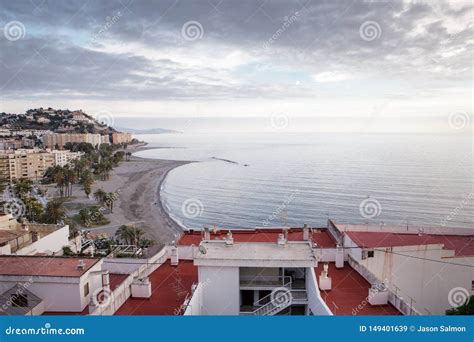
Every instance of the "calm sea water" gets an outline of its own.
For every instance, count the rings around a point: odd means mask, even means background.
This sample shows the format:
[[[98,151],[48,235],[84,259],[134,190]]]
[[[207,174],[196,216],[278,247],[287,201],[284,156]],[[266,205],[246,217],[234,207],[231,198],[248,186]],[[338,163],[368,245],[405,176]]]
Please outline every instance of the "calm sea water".
[[[324,134],[269,133],[253,134],[176,134],[142,135],[138,137],[154,146],[163,148],[138,152],[138,156],[148,158],[200,161],[177,168],[170,172],[162,188],[162,201],[172,217],[187,227],[200,228],[215,225],[228,228],[266,226],[300,226],[305,223],[315,226],[325,226],[328,217],[342,223],[401,224],[432,226],[474,227],[473,162],[472,136],[426,135]]]

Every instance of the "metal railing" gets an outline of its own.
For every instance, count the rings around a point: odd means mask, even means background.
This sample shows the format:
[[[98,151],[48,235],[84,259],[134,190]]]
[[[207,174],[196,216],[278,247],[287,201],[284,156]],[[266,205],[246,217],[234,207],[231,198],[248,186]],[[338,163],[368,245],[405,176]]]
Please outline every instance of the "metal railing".
[[[240,276],[240,285],[250,287],[248,286],[275,287],[284,286],[289,283],[291,284],[292,280],[291,276],[275,276],[253,275],[246,276]]]

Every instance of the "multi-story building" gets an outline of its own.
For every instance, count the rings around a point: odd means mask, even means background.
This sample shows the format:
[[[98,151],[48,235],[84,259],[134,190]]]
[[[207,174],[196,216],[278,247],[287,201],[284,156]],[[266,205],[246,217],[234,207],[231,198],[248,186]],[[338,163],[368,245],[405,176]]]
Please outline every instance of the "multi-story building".
[[[113,132],[112,135],[112,142],[113,144],[128,143],[132,141],[132,134],[130,133],[117,132]]]
[[[474,292],[474,247],[472,230],[451,228],[436,229],[420,228],[338,225],[329,220],[326,228],[309,228],[237,230],[227,233],[220,231],[186,232],[174,246],[169,246],[168,259],[146,277],[153,289],[148,299],[128,299],[116,314],[253,315],[271,315],[292,314],[315,315],[444,315],[447,309],[464,304]]]
[[[76,152],[53,150],[27,149],[29,150],[17,150],[0,153],[0,178],[8,179],[10,181],[23,178],[34,180],[38,180],[42,178],[46,170],[50,167],[57,165],[64,166],[72,160],[80,157],[84,153],[80,152]]]
[[[52,150],[51,153],[54,154],[55,161],[55,165],[62,166],[64,166],[68,164],[73,160],[80,158],[85,153],[83,152],[73,152],[66,150]]]
[[[108,135],[105,139],[101,134],[79,133],[55,133],[43,135],[43,145],[48,148],[57,148],[55,147],[63,148],[66,143],[89,143],[95,146],[99,146],[103,143],[108,143]]]

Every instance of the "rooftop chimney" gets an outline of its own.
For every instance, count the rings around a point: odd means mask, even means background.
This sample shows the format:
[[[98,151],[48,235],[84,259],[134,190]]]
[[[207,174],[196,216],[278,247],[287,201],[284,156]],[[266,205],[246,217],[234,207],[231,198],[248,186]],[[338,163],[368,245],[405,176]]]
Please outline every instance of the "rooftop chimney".
[[[82,259],[80,259],[76,268],[79,270],[83,270],[85,267],[86,266],[84,260]]]
[[[229,246],[232,245],[233,245],[233,237],[231,232],[230,229],[226,236],[225,240],[225,244]]]
[[[210,233],[210,229],[208,227],[204,227],[204,240],[211,240]]]
[[[287,239],[286,239],[284,234],[280,233],[279,235],[278,233],[278,237],[277,244],[281,246],[282,246],[286,245],[287,241]]]
[[[304,224],[303,229],[303,240],[307,241],[311,240],[309,238],[309,229],[307,225],[308,224]]]

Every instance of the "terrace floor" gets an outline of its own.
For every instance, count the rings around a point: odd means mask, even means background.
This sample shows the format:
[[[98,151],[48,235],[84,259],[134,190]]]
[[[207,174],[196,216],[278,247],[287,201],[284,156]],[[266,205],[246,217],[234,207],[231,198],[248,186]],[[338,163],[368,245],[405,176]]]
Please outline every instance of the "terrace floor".
[[[329,270],[328,274],[332,281],[332,289],[329,291],[320,291],[322,299],[324,300],[334,315],[401,315],[401,313],[394,307],[391,304],[379,306],[373,306],[369,304],[367,300],[370,283],[365,280],[361,275],[347,264],[343,268],[337,269],[334,263],[329,263]],[[319,276],[323,269],[323,263],[319,263],[315,270],[316,276],[319,282]]]
[[[197,267],[193,265],[193,261],[180,261],[178,266],[171,266],[169,259],[149,276],[152,288],[152,293],[151,297],[146,299],[138,298],[129,298],[115,314],[118,315],[173,315],[177,314],[187,295],[191,294],[191,286],[198,281],[198,276]]]

